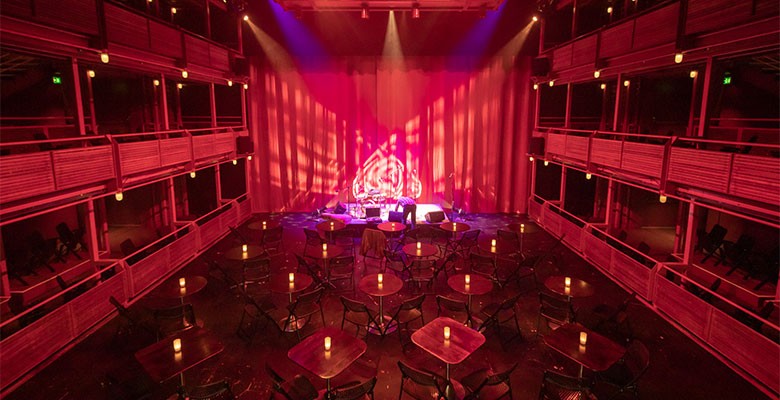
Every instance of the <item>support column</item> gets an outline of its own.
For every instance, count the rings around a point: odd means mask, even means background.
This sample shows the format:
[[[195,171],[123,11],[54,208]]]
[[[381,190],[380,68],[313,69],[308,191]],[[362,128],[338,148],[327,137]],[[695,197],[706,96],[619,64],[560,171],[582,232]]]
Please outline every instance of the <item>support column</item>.
[[[170,130],[170,127],[168,111],[167,90],[167,85],[165,75],[161,73],[160,79],[161,95],[161,99],[163,130]]]
[[[214,167],[215,173],[215,179],[216,193],[217,203],[218,207],[222,205],[222,201],[223,201],[221,194],[222,189],[220,171],[220,164],[216,164]]]
[[[615,102],[613,119],[612,124],[612,129],[613,133],[618,131],[618,126],[620,115],[620,106],[622,99],[621,93],[623,86],[622,87],[623,73],[618,73],[616,80],[616,95]]]
[[[571,118],[572,96],[573,86],[572,82],[567,84],[565,112],[564,125],[565,128],[571,128]]]
[[[92,81],[93,78],[89,76],[88,72],[87,78],[88,94],[87,92],[88,97],[90,113],[90,129],[93,135],[98,135],[95,107],[93,88]]]
[[[693,254],[695,245],[694,243],[694,237],[696,229],[696,207],[694,203],[689,203],[689,206],[687,218],[687,228],[685,234],[685,241],[683,254],[683,258],[682,262],[687,265],[689,264]]]
[[[689,118],[687,127],[686,132],[686,136],[690,137],[694,136],[695,105],[699,86],[700,74],[697,72],[696,76],[692,78],[692,85],[691,102],[689,112]]]
[[[81,136],[86,134],[85,118],[84,113],[80,83],[79,65],[76,58],[71,58],[71,68],[73,81],[74,95],[75,118],[78,126],[78,131]]]
[[[99,243],[97,237],[97,225],[95,216],[95,212],[94,199],[90,199],[86,202],[87,212],[87,230],[89,247],[89,251],[91,260],[97,260],[99,255]]]
[[[160,105],[158,101],[160,87],[153,85],[153,105],[152,103],[153,109],[153,115],[155,131],[161,131],[160,114],[160,108],[159,110]]]
[[[611,216],[612,210],[613,198],[615,187],[615,182],[609,177],[608,183],[606,199],[606,203],[605,208],[606,206],[605,217],[605,224],[609,232],[610,223],[612,219]]]
[[[168,206],[168,210],[169,216],[171,223],[171,229],[175,230],[176,227],[173,225],[177,222],[176,211],[176,200],[174,184],[174,178],[169,178],[164,181],[165,188],[165,192],[167,193]]]
[[[708,57],[706,61],[706,65],[703,80],[703,89],[700,112],[699,113],[699,118],[698,131],[696,136],[703,137],[708,126],[709,121],[708,107],[710,90],[712,86],[713,64],[713,57]]]
[[[210,100],[211,118],[211,127],[216,129],[217,125],[216,102],[215,97],[215,84],[210,82],[209,87]]]
[[[565,204],[566,188],[566,175],[567,169],[565,165],[562,165],[561,172],[561,180],[559,194],[559,206],[562,210],[563,209]]]

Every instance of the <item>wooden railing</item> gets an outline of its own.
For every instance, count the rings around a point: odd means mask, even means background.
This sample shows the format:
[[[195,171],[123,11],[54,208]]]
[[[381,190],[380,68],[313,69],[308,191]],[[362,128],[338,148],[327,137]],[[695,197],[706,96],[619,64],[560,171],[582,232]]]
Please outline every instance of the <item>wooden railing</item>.
[[[780,198],[780,158],[773,155],[780,152],[780,145],[748,142],[738,142],[676,137],[565,129],[561,128],[537,128],[535,135],[545,136],[545,158],[577,165],[592,172],[604,171],[632,181],[639,180],[649,188],[673,194],[674,190],[670,183],[677,187],[694,188],[763,203],[768,213],[776,213]]]
[[[250,201],[245,195],[239,199],[231,201],[195,221],[183,224],[177,230],[142,248],[122,259],[95,260],[96,267],[93,273],[72,283],[70,287],[9,318],[5,318],[0,324],[1,339],[0,346],[3,355],[0,359],[0,398],[4,396],[17,385],[21,383],[32,369],[49,358],[72,346],[95,329],[108,321],[113,316],[114,309],[108,299],[113,296],[125,305],[133,303],[191,260],[205,251],[217,240],[229,232],[228,227],[240,224],[251,216]],[[91,285],[90,289],[68,301],[64,299],[84,285]],[[210,223],[200,223],[206,219]]]
[[[550,233],[557,236],[565,235],[564,242],[574,251],[620,285],[641,297],[649,306],[703,346],[728,361],[729,365],[771,395],[776,396],[780,393],[780,346],[772,337],[777,337],[780,327],[777,321],[758,314],[755,309],[709,288],[685,275],[684,271],[692,266],[655,260],[613,237],[595,226],[578,219],[560,209],[554,204],[534,196],[529,202],[529,217]],[[703,293],[708,293],[714,300],[708,301],[686,289],[686,285],[693,286]],[[752,321],[752,326],[744,321]]]
[[[9,154],[0,156],[0,185],[4,190],[0,190],[0,206],[51,193],[90,187],[114,188],[123,186],[117,182],[126,182],[135,176],[163,176],[173,168],[185,166],[190,169],[218,160],[234,158],[236,154],[236,136],[247,133],[244,127],[222,127],[201,129],[117,135],[107,135],[22,142],[0,143],[0,149]],[[36,181],[36,185],[28,184]]]

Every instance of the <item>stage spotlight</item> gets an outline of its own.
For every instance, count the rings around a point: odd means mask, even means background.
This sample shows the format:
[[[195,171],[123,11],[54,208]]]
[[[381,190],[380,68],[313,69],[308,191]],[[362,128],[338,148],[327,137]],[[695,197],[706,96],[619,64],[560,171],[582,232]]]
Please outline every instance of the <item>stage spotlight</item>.
[[[415,3],[412,7],[412,18],[415,19],[419,19],[420,17],[420,11],[419,4]]]
[[[678,64],[682,62],[684,57],[682,52],[677,52],[674,57],[674,62]]]
[[[538,18],[535,14],[532,18],[532,22],[537,22],[538,20]]]
[[[249,16],[246,14],[244,14],[243,19],[243,21],[248,22],[249,20]]]
[[[368,6],[365,4],[363,4],[361,10],[361,19],[369,19],[369,13]]]

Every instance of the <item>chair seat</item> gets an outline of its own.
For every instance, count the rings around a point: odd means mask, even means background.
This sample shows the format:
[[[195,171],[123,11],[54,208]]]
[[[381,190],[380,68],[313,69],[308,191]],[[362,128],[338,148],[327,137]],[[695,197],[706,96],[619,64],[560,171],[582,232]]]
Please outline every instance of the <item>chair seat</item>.
[[[296,375],[293,379],[282,384],[281,389],[293,400],[310,400],[317,399],[319,395],[318,391],[316,389],[308,379],[300,375]]]

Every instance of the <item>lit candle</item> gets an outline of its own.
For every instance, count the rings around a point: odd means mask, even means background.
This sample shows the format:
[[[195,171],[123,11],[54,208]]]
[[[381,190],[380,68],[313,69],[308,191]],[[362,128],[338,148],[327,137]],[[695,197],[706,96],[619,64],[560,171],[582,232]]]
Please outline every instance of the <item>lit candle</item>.
[[[571,283],[571,278],[569,277],[565,277],[564,281],[565,285],[565,287],[570,287]]]
[[[179,287],[181,288],[185,288],[186,286],[186,281],[184,277],[180,277],[182,278],[179,278]]]
[[[491,246],[494,247],[496,246],[496,239],[492,239],[491,242]]]
[[[242,252],[247,252],[248,250],[248,246],[247,244],[243,244],[242,247]]]
[[[580,331],[580,335],[579,339],[580,345],[585,346],[587,342],[587,332],[583,332],[585,331],[581,332]]]
[[[323,243],[322,246],[322,251],[325,252],[327,251],[327,243]]]
[[[173,348],[175,353],[177,353],[181,352],[182,348],[181,338],[175,338],[173,341]]]
[[[289,282],[292,283],[293,283],[295,278],[295,274],[293,273],[289,273],[288,276]]]
[[[325,351],[330,351],[331,349],[331,338],[330,336],[326,336],[324,339],[324,345]]]
[[[416,247],[419,251],[421,248],[421,242],[418,241],[416,244]]]
[[[383,283],[383,274],[381,273],[379,273],[377,277],[377,280],[379,284]]]
[[[470,275],[468,274],[466,274],[464,280],[465,280],[465,284],[470,284]]]
[[[444,332],[444,339],[446,340],[450,340],[451,333],[450,328],[451,327],[446,326],[444,328],[443,334]]]

